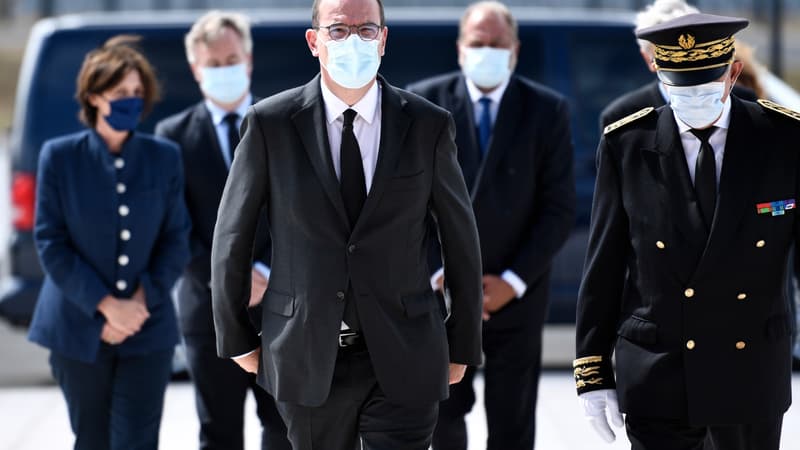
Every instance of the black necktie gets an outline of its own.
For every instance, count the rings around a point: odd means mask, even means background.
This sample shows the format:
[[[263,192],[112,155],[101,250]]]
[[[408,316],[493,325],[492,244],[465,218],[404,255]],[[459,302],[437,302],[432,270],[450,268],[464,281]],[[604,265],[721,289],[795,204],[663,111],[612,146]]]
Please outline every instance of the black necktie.
[[[710,229],[712,224],[716,203],[717,191],[716,168],[714,152],[708,140],[717,127],[712,127],[701,130],[694,129],[690,130],[701,142],[700,148],[695,167],[695,191],[702,214],[708,228]]]
[[[366,198],[366,185],[360,149],[353,130],[353,123],[357,113],[353,109],[348,109],[343,113],[344,121],[341,143],[340,162],[341,173],[340,188],[344,204],[351,227],[355,226]]]
[[[229,113],[223,119],[227,126],[228,130],[228,134],[229,154],[231,163],[232,163],[234,156],[235,149],[239,142],[239,133],[237,123],[239,116],[237,113]]]

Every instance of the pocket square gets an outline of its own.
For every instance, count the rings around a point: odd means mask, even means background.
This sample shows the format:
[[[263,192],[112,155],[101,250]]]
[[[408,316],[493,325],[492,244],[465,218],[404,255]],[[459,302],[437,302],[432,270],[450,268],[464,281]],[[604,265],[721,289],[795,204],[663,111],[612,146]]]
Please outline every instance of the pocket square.
[[[787,199],[789,200],[784,200],[761,203],[756,205],[758,215],[759,214],[770,214],[773,216],[780,216],[784,215],[787,211],[795,209],[796,205],[795,203],[795,199]]]

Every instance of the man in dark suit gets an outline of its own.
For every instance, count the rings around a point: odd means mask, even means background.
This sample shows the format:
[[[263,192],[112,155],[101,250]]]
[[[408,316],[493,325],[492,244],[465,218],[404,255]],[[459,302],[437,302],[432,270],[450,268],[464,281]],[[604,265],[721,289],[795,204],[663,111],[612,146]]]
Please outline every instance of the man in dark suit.
[[[376,74],[388,35],[380,0],[320,0],[312,6],[312,28],[305,32],[311,54],[320,60],[321,74],[305,85],[263,100],[249,110],[242,128],[242,138],[223,194],[212,249],[212,295],[219,356],[234,359],[247,371],[257,372],[259,383],[275,396],[294,449],[352,450],[362,443],[366,449],[427,450],[436,421],[438,402],[448,396],[448,384],[461,380],[467,365],[480,365],[481,268],[477,232],[468,193],[458,166],[451,115],[419,97],[394,88]],[[267,211],[273,248],[271,278],[264,300],[261,336],[248,320],[249,262],[260,209]],[[427,257],[433,223],[440,237],[452,312],[446,323],[429,281]]]
[[[479,232],[483,267],[484,306],[483,347],[485,358],[485,400],[488,429],[488,449],[529,450],[534,446],[536,402],[541,365],[542,331],[546,313],[552,258],[568,237],[574,220],[575,190],[572,172],[572,149],[567,102],[558,94],[525,78],[512,74],[519,48],[516,22],[506,7],[500,2],[479,2],[468,7],[461,20],[458,48],[462,72],[443,75],[414,84],[408,89],[451,111],[456,121],[458,158],[470,192]],[[441,404],[434,442],[435,450],[467,448],[467,435],[464,417],[476,402],[473,387],[474,368],[469,368],[464,382],[451,386],[451,397]],[[433,285],[439,286],[448,279],[439,272],[433,275]]]
[[[795,210],[800,191],[800,156],[795,145],[800,135],[800,115],[768,101],[748,102],[729,95],[743,64],[734,60],[734,33],[748,25],[744,19],[693,13],[637,32],[637,36],[656,44],[654,63],[670,97],[669,105],[657,109],[647,108],[608,126],[598,149],[598,170],[585,271],[578,302],[575,379],[586,416],[606,441],[615,439],[605,414],[621,427],[621,412],[627,413],[626,426],[633,449],[778,450],[783,415],[791,402],[791,317],[785,292],[788,255],[800,245],[800,221]],[[616,370],[612,370],[612,352],[616,358]]]
[[[185,195],[193,226],[191,237],[192,258],[178,287],[179,319],[186,349],[189,371],[195,386],[196,407],[200,424],[200,449],[243,450],[244,403],[249,390],[253,393],[262,427],[262,449],[290,449],[284,425],[271,396],[258,386],[254,376],[241,371],[231,360],[217,358],[211,305],[210,272],[211,243],[219,203],[239,136],[238,128],[253,98],[249,91],[252,66],[252,41],[247,18],[239,14],[213,11],[198,19],[186,37],[186,53],[194,75],[204,96],[204,100],[160,122],[155,132],[181,145],[186,182]],[[265,230],[256,246],[252,269],[252,297],[249,305],[256,325],[260,322],[260,303],[269,275],[269,247],[268,234]]]
[[[664,105],[667,101],[666,87],[657,79],[633,91],[624,94],[613,101],[601,112],[599,119],[601,134],[605,127],[614,122],[647,107],[657,108]],[[636,30],[641,30],[684,15],[699,12],[696,8],[688,4],[683,0],[656,0],[636,15]],[[652,63],[654,56],[654,46],[649,41],[638,39],[640,53],[648,69],[655,74],[656,70]],[[750,89],[735,85],[733,92],[739,98],[751,101],[757,101],[755,93]]]

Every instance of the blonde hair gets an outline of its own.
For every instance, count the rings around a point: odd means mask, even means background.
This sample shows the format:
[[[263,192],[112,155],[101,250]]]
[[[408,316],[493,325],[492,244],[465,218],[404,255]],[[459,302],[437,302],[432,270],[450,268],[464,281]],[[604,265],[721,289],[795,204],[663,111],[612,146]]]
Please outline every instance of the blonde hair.
[[[241,39],[243,48],[246,54],[252,54],[253,43],[250,28],[250,23],[248,18],[242,14],[217,10],[212,10],[201,17],[195,22],[190,30],[185,37],[185,48],[187,59],[190,64],[194,63],[196,59],[194,53],[196,44],[208,44],[218,39],[225,28],[229,28],[238,34]]]
[[[635,21],[635,30],[639,31],[688,14],[699,13],[698,9],[690,5],[683,0],[656,0],[643,10],[637,13]],[[648,53],[652,53],[652,43],[645,40],[637,39],[641,50]]]

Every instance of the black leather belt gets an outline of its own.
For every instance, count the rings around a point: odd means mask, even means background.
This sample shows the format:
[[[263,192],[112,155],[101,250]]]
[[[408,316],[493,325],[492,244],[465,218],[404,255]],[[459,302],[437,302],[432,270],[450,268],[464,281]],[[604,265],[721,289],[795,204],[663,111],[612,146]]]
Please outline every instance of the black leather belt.
[[[353,351],[357,351],[366,350],[366,345],[362,335],[356,331],[348,330],[342,330],[340,332],[338,341],[340,350]]]

